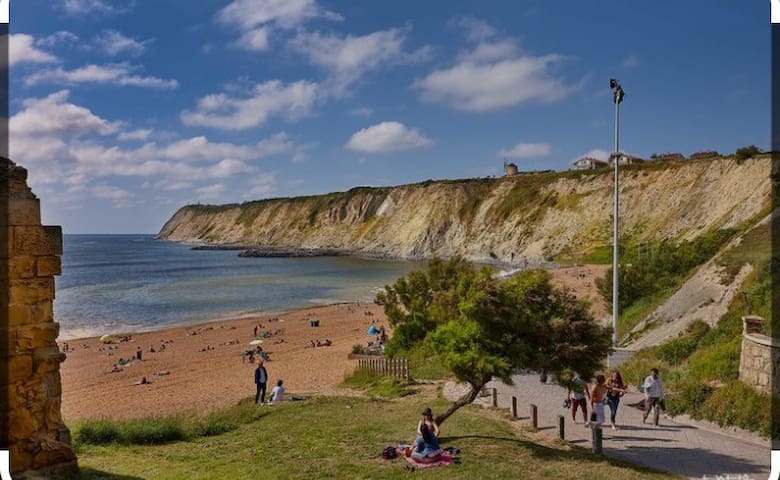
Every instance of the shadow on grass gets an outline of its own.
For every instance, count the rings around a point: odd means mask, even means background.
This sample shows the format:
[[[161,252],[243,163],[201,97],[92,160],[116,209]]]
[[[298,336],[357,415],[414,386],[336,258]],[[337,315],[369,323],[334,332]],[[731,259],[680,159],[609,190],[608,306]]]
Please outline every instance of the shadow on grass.
[[[73,479],[86,480],[146,480],[141,477],[106,472],[94,469],[81,467],[80,470],[80,474]]]
[[[477,440],[482,440],[512,445],[529,450],[534,457],[541,459],[568,461],[572,460],[587,461],[595,463],[606,462],[612,465],[626,468],[630,468],[638,472],[651,473],[658,473],[662,471],[620,459],[609,458],[593,454],[583,448],[579,448],[571,450],[565,450],[553,448],[538,444],[528,440],[506,437],[497,437],[481,435],[464,435],[462,436],[441,437],[440,442],[443,446],[456,446],[450,444],[460,441],[467,442]],[[567,443],[579,443],[570,441]]]

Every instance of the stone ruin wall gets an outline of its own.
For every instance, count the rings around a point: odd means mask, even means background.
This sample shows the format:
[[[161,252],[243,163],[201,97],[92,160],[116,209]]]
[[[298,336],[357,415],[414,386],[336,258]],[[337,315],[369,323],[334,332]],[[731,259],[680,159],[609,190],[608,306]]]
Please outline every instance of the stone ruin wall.
[[[745,316],[743,320],[743,336],[739,372],[739,379],[761,393],[770,394],[780,397],[780,382],[778,378],[780,371],[780,341],[771,337],[762,334],[764,319],[756,316]]]
[[[61,273],[62,236],[60,227],[41,225],[39,201],[26,184],[27,171],[6,159],[0,157],[0,176],[5,176],[0,187],[0,210],[3,214],[0,218],[0,244],[7,248],[0,249],[1,270],[8,293],[0,301],[8,317],[3,338],[7,338],[7,385],[0,385],[0,389],[7,389],[7,396],[3,394],[3,400],[8,402],[8,429],[11,470],[15,479],[59,478],[77,471],[76,458],[71,445],[70,434],[61,417],[61,380],[59,370],[60,363],[65,360],[65,354],[60,352],[56,340],[59,333],[59,324],[53,321],[53,303],[55,292],[54,276]]]

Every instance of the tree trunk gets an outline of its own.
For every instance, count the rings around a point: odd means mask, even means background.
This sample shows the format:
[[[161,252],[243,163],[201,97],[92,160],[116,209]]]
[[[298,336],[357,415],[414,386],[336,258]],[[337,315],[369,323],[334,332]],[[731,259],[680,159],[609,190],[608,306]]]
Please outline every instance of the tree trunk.
[[[455,402],[442,414],[436,417],[435,421],[439,426],[457,410],[462,407],[471,403],[475,400],[481,390],[487,382],[477,385],[471,385],[471,390],[466,394]]]

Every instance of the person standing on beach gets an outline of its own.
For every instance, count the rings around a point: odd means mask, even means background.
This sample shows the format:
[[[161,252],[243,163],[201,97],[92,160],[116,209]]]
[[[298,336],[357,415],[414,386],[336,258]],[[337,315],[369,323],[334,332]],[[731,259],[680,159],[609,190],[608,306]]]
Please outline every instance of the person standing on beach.
[[[255,404],[257,404],[259,399],[261,403],[265,402],[266,389],[268,374],[263,364],[264,363],[262,359],[260,359],[257,367],[254,373],[254,378],[257,390],[256,389]]]
[[[138,361],[141,361],[142,359],[142,350],[140,346],[138,346],[136,352],[136,357]]]
[[[659,410],[662,406],[664,395],[663,384],[659,376],[659,372],[657,368],[653,368],[650,375],[646,377],[643,384],[645,397],[645,411],[643,415],[643,423],[645,423],[652,409],[654,409],[654,425],[659,426]]]

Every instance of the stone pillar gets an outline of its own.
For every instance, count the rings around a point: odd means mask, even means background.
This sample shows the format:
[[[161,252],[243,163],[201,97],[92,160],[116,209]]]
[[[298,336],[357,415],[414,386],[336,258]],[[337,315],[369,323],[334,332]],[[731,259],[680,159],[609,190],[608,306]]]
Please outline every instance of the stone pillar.
[[[2,409],[8,412],[8,442],[14,479],[55,478],[66,476],[77,471],[76,457],[71,447],[70,434],[61,417],[61,383],[59,367],[66,355],[60,352],[56,340],[60,329],[53,316],[53,303],[55,292],[54,275],[60,275],[62,247],[61,227],[41,226],[39,201],[26,184],[27,171],[7,159],[0,159],[0,198],[0,237],[0,245],[1,275],[7,294],[0,296],[5,319],[1,325],[3,343],[2,360],[6,361],[7,371],[0,389],[4,390]]]

